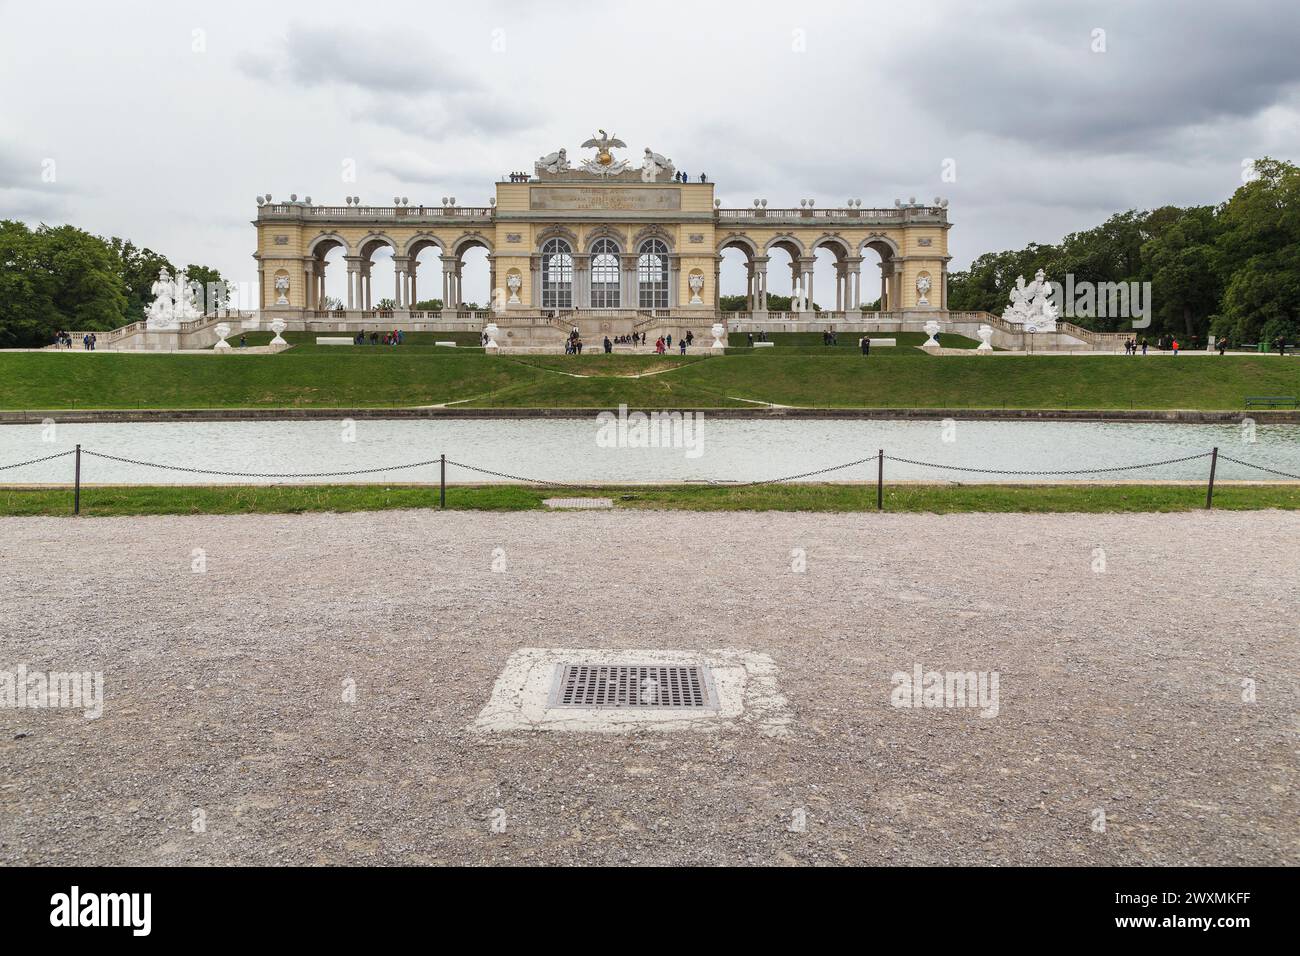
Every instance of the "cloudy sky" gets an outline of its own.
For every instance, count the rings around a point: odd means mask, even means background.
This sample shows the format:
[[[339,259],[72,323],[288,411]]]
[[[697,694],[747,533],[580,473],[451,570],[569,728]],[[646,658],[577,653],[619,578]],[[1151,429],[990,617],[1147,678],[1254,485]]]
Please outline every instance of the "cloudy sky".
[[[1294,0],[1146,2],[741,2],[447,3],[32,2],[1,1],[0,218],[77,225],[99,234],[129,237],[174,259],[217,266],[229,279],[254,280],[254,196],[296,194],[333,204],[352,194],[379,205],[400,194],[427,205],[453,194],[463,205],[485,204],[496,177],[564,145],[571,153],[600,126],[626,140],[635,155],[648,145],[691,173],[707,172],[725,206],[749,205],[756,196],[782,207],[810,197],[820,205],[892,205],[895,198],[949,198],[955,270],[983,252],[1054,240],[1130,207],[1220,202],[1241,183],[1243,164],[1259,154],[1300,160],[1300,17]],[[486,301],[486,267],[469,270],[466,298]],[[737,267],[728,263],[723,292],[743,290]]]

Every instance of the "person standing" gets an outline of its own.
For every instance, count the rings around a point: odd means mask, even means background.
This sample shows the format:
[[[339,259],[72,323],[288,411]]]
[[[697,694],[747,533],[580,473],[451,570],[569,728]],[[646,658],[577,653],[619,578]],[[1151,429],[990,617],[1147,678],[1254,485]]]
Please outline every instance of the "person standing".
[[[861,352],[864,357],[869,356],[870,346],[870,338],[868,335],[864,335],[860,340],[860,344]]]

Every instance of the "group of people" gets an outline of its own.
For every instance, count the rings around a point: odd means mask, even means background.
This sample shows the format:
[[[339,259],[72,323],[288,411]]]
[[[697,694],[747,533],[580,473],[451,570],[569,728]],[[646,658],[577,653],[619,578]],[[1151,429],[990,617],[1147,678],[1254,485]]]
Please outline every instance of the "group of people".
[[[674,180],[681,183],[686,183],[690,181],[686,172],[680,171],[674,175]],[[706,175],[701,173],[698,179],[699,183],[704,183],[708,182]]]
[[[72,334],[63,330],[55,332],[53,345],[62,348],[71,348],[73,344]],[[82,339],[83,349],[88,350],[95,350],[97,342],[97,335],[92,332],[83,335]]]
[[[381,332],[373,331],[368,334],[363,330],[355,335],[353,340],[356,345],[377,345],[381,343]],[[399,329],[395,329],[382,334],[382,341],[383,345],[398,346],[404,341],[404,332]]]
[[[1141,354],[1146,355],[1148,348],[1148,340],[1144,337],[1139,341],[1136,336],[1125,341],[1124,345],[1126,354],[1131,355],[1137,355],[1140,347]]]
[[[760,330],[758,334],[757,341],[763,342],[767,342],[767,334],[765,330]],[[748,344],[752,348],[756,340],[754,333],[751,332],[747,334]]]
[[[507,178],[510,183],[514,183],[529,182],[531,177],[528,173],[520,171],[508,173]]]
[[[664,354],[672,348],[673,337],[670,333],[665,336],[660,336],[655,343],[654,350],[656,354]],[[679,353],[685,355],[689,345],[693,343],[693,332],[688,330],[685,336],[679,338]]]
[[[565,354],[572,354],[581,355],[583,350],[583,345],[578,328],[574,327],[571,331],[565,345]]]
[[[833,346],[837,345],[837,335],[833,326],[826,330],[824,330],[822,334],[824,346]]]

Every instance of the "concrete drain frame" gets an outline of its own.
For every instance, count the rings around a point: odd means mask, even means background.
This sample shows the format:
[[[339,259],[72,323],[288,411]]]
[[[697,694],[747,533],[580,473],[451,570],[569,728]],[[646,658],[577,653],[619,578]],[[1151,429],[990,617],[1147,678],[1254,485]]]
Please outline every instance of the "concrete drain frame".
[[[776,666],[768,655],[732,649],[706,651],[652,650],[625,650],[523,647],[511,654],[494,685],[490,698],[468,730],[482,734],[524,731],[557,731],[611,733],[647,731],[732,731],[752,729],[765,736],[784,735],[792,722],[787,702],[778,692]]]

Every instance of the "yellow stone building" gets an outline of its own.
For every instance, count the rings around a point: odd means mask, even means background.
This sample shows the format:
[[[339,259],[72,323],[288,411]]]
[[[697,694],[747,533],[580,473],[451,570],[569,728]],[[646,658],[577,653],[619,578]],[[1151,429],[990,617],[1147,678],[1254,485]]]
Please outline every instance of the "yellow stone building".
[[[377,321],[415,329],[494,321],[520,344],[549,344],[548,329],[575,326],[587,333],[709,326],[713,322],[841,323],[922,321],[946,310],[949,223],[946,204],[897,203],[889,208],[864,208],[858,200],[839,208],[818,208],[809,201],[787,208],[769,208],[764,200],[746,208],[721,208],[712,182],[677,172],[671,161],[647,149],[639,162],[615,157],[625,143],[603,133],[583,145],[597,154],[574,167],[563,149],[537,160],[532,174],[514,174],[497,183],[489,207],[463,207],[448,199],[437,205],[362,206],[351,197],[340,207],[260,197],[256,221],[261,319],[283,318],[290,328],[355,329]],[[718,313],[719,279],[724,251],[735,249],[745,256],[747,279],[746,309]],[[475,313],[465,310],[462,288],[465,253],[474,248],[486,249],[492,301]],[[326,255],[341,249],[348,277],[342,309],[325,309]],[[376,252],[391,249],[394,277],[393,288],[374,289],[371,274]],[[814,266],[818,250],[830,250],[835,260],[834,290],[815,289]],[[417,256],[432,246],[440,252],[441,273],[422,273]],[[792,311],[778,313],[767,308],[770,294],[791,295]],[[413,309],[415,303],[434,298],[446,304],[441,313]],[[863,313],[860,306],[880,297],[880,312]],[[386,298],[394,307],[377,310]]]

